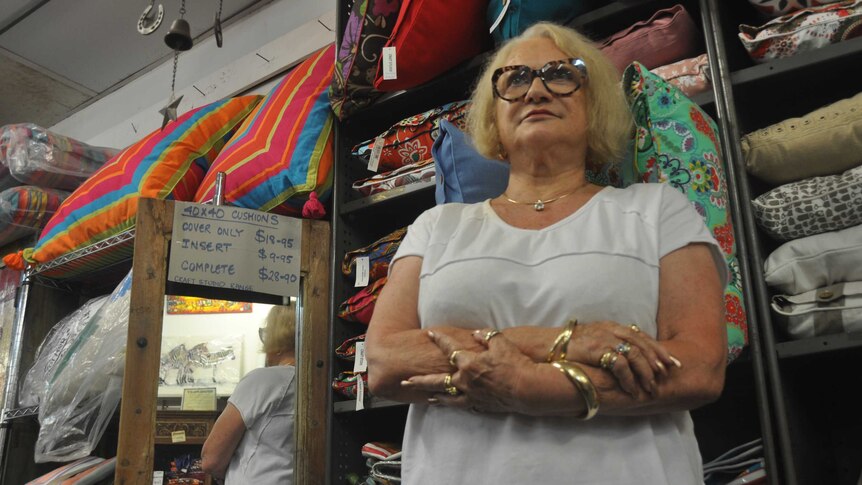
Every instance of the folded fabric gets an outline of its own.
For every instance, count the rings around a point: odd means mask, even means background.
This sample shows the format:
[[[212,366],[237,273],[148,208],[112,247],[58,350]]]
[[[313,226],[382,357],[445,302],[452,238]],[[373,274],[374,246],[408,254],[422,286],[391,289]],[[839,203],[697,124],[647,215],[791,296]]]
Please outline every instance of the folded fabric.
[[[854,96],[817,109],[801,117],[787,119],[743,136],[741,143],[747,171],[756,177],[773,185],[796,181],[817,176],[839,174],[862,163],[860,152],[862,145],[862,91]]]
[[[532,25],[541,21],[549,21],[564,24],[591,7],[591,0],[544,0],[540,1],[520,0],[490,0],[486,12],[486,19],[496,44],[500,44],[504,41],[515,37],[519,35]]]
[[[356,259],[360,257],[365,257],[369,258],[369,281],[375,281],[387,275],[390,262],[398,248],[406,233],[407,228],[405,227],[394,231],[364,247],[350,251],[344,255],[341,267],[343,275],[351,278],[354,274],[356,263]]]
[[[711,85],[709,74],[709,67],[707,53],[696,57],[682,60],[674,63],[658,67],[650,70],[655,74],[661,77],[681,90],[686,96],[690,97],[710,89]]]
[[[633,169],[641,181],[668,183],[687,196],[720,246],[730,271],[731,278],[724,290],[726,324],[728,339],[728,362],[738,357],[747,341],[747,324],[739,262],[737,258],[734,231],[728,212],[729,200],[726,179],[718,142],[718,129],[714,121],[698,106],[683,95],[677,88],[637,63],[633,63],[624,73],[623,86],[634,115],[636,132]],[[627,177],[633,170],[623,167],[622,173]]]
[[[432,144],[439,135],[439,122],[444,119],[450,121],[462,129],[466,128],[465,116],[470,105],[469,101],[457,101],[440,106],[404,119],[393,125],[373,139],[367,140],[353,147],[352,154],[360,158],[366,163],[372,162],[372,154],[377,158],[376,162],[377,170],[383,172],[393,170],[405,165],[411,164],[430,159]]]
[[[783,293],[795,295],[839,282],[854,281],[862,281],[862,224],[842,230],[824,233],[793,240],[785,243],[769,255],[764,264],[764,274],[767,285]],[[856,210],[862,210],[861,201]]]
[[[740,25],[738,36],[753,61],[760,63],[767,62],[775,59],[791,57],[799,53],[817,49],[835,43],[855,37],[859,35],[859,22],[862,17],[862,0],[850,1],[803,9],[774,19],[760,26]]]
[[[73,191],[97,170],[120,151],[112,148],[92,146],[69,137],[57,134],[31,123],[22,123],[3,126],[0,130],[0,164],[5,165],[13,177],[24,184]]]
[[[775,17],[787,14],[802,9],[814,7],[825,4],[836,3],[843,0],[748,0],[758,11],[767,16],[771,17]]]
[[[445,0],[402,0],[398,18],[384,49],[374,81],[375,88],[385,92],[408,89],[431,80],[448,70],[490,48],[491,38],[485,27],[484,15],[488,0],[460,0],[455,9],[452,2]],[[391,49],[392,55],[387,57],[387,49]]]
[[[370,472],[370,476],[380,483],[387,484],[391,483],[394,484],[401,483],[401,458],[402,454],[400,452],[394,454],[383,460],[378,461],[372,464]]]
[[[780,186],[756,198],[752,203],[756,222],[770,236],[781,241],[804,237],[831,231],[835,231],[862,224],[862,210],[859,205],[862,200],[862,164],[839,175],[832,176],[816,177]]]
[[[603,41],[599,47],[618,69],[622,73],[629,64],[636,61],[650,69],[673,63],[680,60],[696,56],[699,52],[703,52],[703,40],[691,17],[682,5],[656,11],[648,20],[640,21],[625,29],[614,34]]]
[[[469,137],[456,126],[447,120],[440,120],[440,136],[433,143],[431,152],[437,166],[435,199],[438,205],[449,202],[474,203],[496,197],[503,193],[508,183],[509,167],[505,162],[485,158],[472,147]]]
[[[352,188],[361,194],[367,196],[391,190],[395,188],[425,181],[434,180],[436,171],[434,160],[429,158],[423,161],[402,166],[397,169],[379,174],[366,178],[358,180],[352,184]]]
[[[350,321],[354,321],[368,325],[372,316],[377,298],[388,278],[383,277],[376,280],[342,303],[339,308],[338,316],[343,319]]]
[[[779,316],[778,322],[783,325],[789,336],[796,339],[840,333],[854,333],[862,331],[862,280],[831,285],[796,295],[774,295],[770,306]]]
[[[357,385],[360,378],[363,382],[365,395],[370,395],[367,386],[367,373],[363,372],[357,373],[350,371],[343,371],[333,380],[332,387],[333,390],[346,397],[356,399],[358,394]]]
[[[333,112],[337,118],[344,120],[356,111],[367,106],[383,93],[374,88],[373,83],[382,50],[395,25],[400,7],[400,0],[356,0],[353,4],[336,57],[334,70],[329,90],[329,101]]]
[[[361,453],[363,457],[379,460],[384,460],[388,459],[394,455],[399,454],[401,450],[401,447],[393,443],[387,442],[368,442],[362,446]]]
[[[344,360],[351,362],[355,360],[356,346],[357,342],[365,342],[365,333],[357,336],[349,338],[337,347],[335,352],[338,357]]]
[[[70,194],[64,191],[33,186],[16,186],[0,192],[0,247],[16,240],[39,233],[61,204]]]

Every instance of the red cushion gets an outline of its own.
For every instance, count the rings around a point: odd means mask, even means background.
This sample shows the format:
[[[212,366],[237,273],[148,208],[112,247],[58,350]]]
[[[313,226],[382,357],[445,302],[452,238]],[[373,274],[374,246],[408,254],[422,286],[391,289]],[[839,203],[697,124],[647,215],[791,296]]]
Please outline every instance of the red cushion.
[[[486,26],[485,13],[488,0],[462,0],[455,2],[440,0],[403,0],[397,21],[385,47],[395,47],[398,79],[383,80],[382,57],[378,67],[374,84],[377,89],[383,91],[393,91],[411,88],[430,80],[460,63],[477,55],[491,46],[491,39]]]

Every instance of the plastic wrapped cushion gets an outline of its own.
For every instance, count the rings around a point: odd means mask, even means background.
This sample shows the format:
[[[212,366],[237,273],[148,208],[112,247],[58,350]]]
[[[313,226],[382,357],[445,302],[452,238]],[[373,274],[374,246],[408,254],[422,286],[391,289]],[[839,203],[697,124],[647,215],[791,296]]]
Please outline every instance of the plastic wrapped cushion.
[[[47,389],[40,404],[39,413],[40,428],[35,447],[34,460],[38,463],[54,461],[70,461],[89,455],[93,450],[104,432],[108,422],[116,410],[121,396],[129,312],[129,302],[132,276],[130,271],[103,305],[93,316],[70,346],[68,352],[58,361],[53,374],[48,376]]]
[[[43,340],[36,353],[33,366],[28,371],[22,383],[19,395],[19,405],[23,407],[38,405],[42,399],[48,386],[48,378],[53,375],[60,360],[65,356],[73,342],[77,339],[81,332],[104,303],[108,300],[108,296],[102,296],[90,300],[55,324]]]
[[[31,123],[5,125],[0,130],[0,164],[7,167],[12,177],[25,184],[68,190],[74,190],[106,162],[120,151],[116,149],[92,146],[62,135],[56,134]]]

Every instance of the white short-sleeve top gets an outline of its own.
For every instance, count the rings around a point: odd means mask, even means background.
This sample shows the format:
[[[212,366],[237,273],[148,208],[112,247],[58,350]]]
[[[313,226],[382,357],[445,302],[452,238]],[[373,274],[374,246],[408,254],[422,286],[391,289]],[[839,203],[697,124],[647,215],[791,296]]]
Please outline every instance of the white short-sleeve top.
[[[516,326],[560,326],[574,316],[581,323],[604,320],[638,324],[643,331],[655,336],[659,286],[659,262],[664,255],[692,243],[708,243],[724,283],[729,275],[718,245],[684,195],[665,184],[636,184],[626,189],[604,188],[572,215],[539,231],[510,227],[494,211],[488,201],[476,204],[445,204],[426,211],[412,224],[393,261],[409,255],[422,257],[418,311],[422,328],[444,325],[503,329]],[[403,446],[403,477],[405,485],[502,483],[624,484],[702,484],[702,464],[689,413],[680,412],[634,417],[599,416],[586,422],[569,417],[532,417],[514,414],[478,414],[458,409],[414,404],[409,411]]]

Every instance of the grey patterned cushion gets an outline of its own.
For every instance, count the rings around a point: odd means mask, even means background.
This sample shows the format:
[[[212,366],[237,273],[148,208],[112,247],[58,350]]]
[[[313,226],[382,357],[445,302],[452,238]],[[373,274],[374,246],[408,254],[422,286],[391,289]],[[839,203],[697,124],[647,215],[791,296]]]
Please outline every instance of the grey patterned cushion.
[[[780,186],[756,198],[752,203],[758,225],[773,238],[784,241],[826,232],[844,229],[862,223],[862,166],[857,166],[840,175],[816,177]]]

